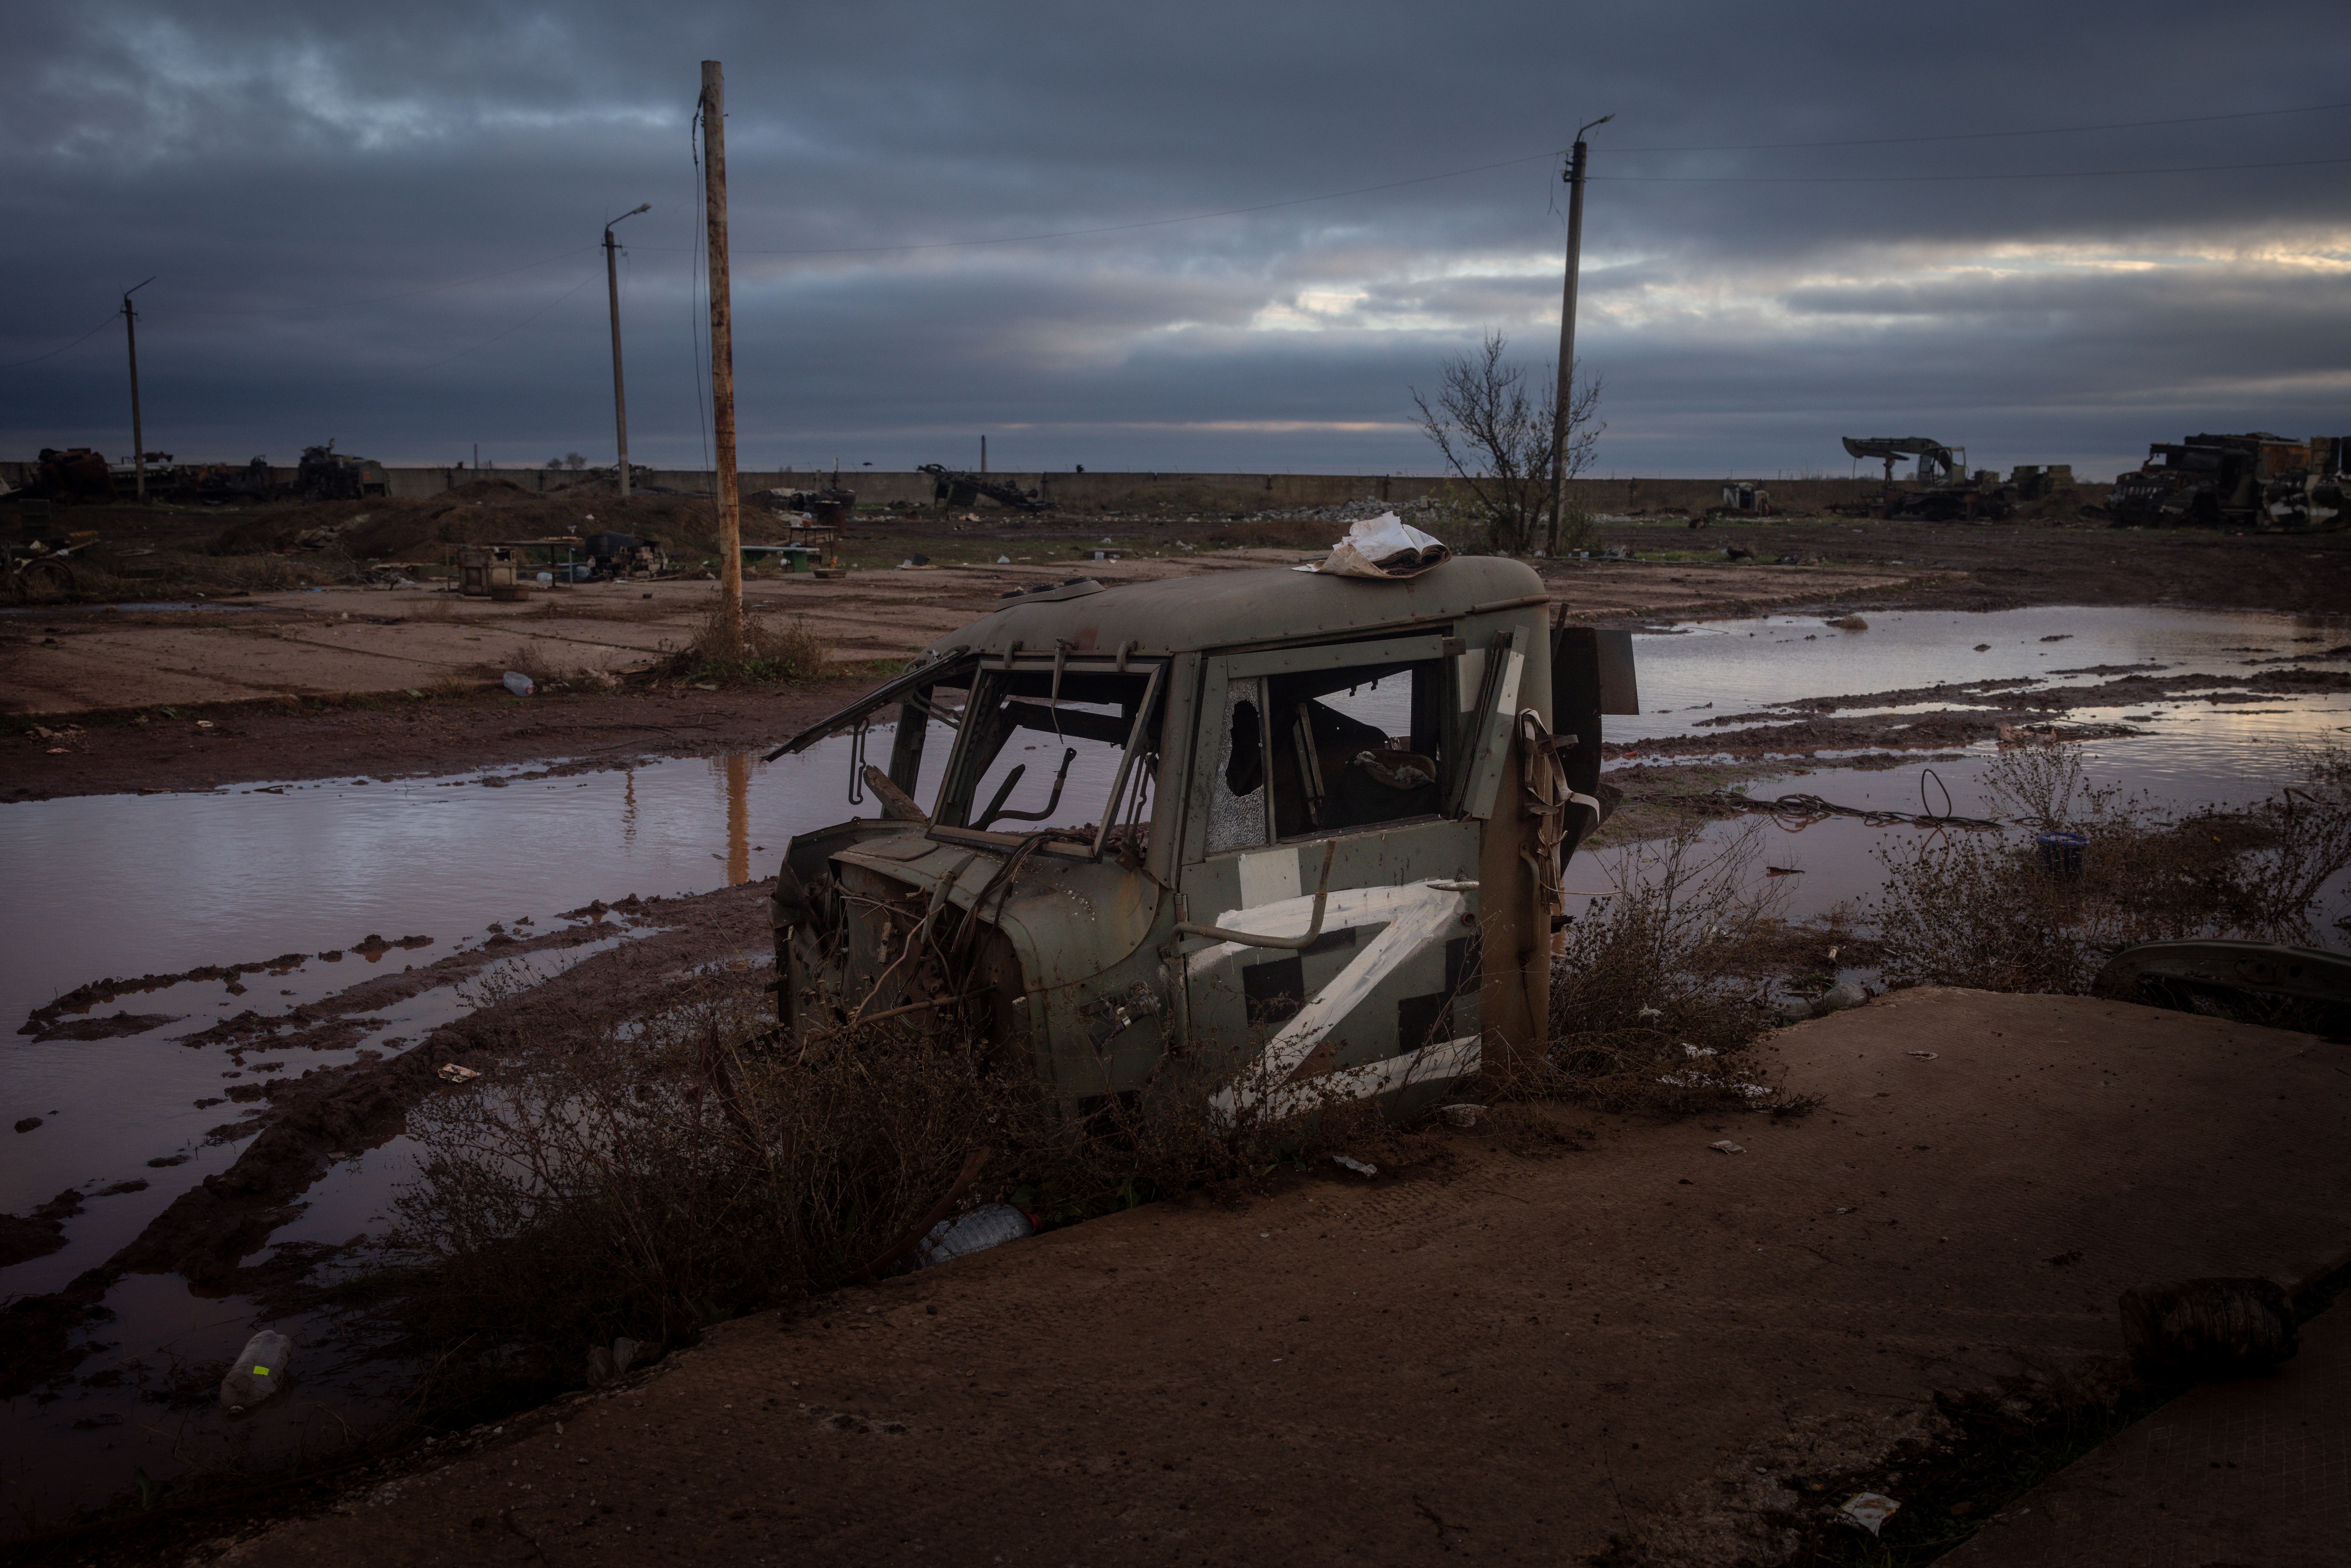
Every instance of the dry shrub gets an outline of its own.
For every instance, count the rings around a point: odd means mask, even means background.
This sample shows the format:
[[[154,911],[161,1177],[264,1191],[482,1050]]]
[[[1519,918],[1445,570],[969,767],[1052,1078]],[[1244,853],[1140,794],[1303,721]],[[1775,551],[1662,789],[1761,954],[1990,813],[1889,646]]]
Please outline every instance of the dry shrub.
[[[826,674],[830,643],[798,616],[787,621],[763,617],[748,610],[742,612],[740,639],[731,645],[723,607],[715,601],[689,643],[667,655],[656,673],[660,678],[725,685],[764,685],[816,679]]]
[[[2351,864],[2351,763],[2338,747],[2306,754],[2301,782],[2252,806],[2170,812],[2140,797],[2089,785],[2077,747],[2053,742],[2006,752],[1986,770],[1986,793],[2022,829],[1934,838],[1911,850],[1880,846],[1888,882],[1875,906],[1888,980],[2027,992],[2085,993],[2113,953],[2137,943],[2211,936],[2309,943],[2323,885]],[[2079,879],[2053,877],[2041,863],[2034,830],[2077,831],[2089,840]]]
[[[1275,1161],[1302,1162],[1337,1138],[1372,1139],[1376,1110],[1358,1101],[1270,1082],[1228,1060],[1172,1049],[1144,1088],[1057,1107],[962,1027],[923,1028],[905,1016],[787,1040],[776,1028],[756,969],[685,981],[644,1017],[555,1025],[519,1007],[502,1038],[510,1061],[468,1091],[432,1098],[410,1114],[421,1170],[393,1202],[405,1267],[381,1281],[429,1358],[476,1398],[482,1378],[528,1394],[580,1379],[590,1348],[622,1336],[674,1346],[723,1318],[804,1301],[861,1277],[908,1266],[893,1256],[942,1204],[1009,1200],[1060,1224],[1265,1173]],[[1290,1097],[1274,1114],[1249,1103],[1287,1087]],[[1244,1088],[1238,1108],[1218,1100],[1236,1082]]]
[[[413,1113],[409,1129],[424,1152],[419,1176],[395,1200],[400,1242],[413,1260],[401,1287],[410,1322],[429,1344],[475,1346],[510,1375],[536,1380],[577,1374],[588,1346],[623,1335],[658,1343],[681,1343],[705,1324],[834,1287],[886,1250],[951,1188],[968,1153],[1008,1137],[1007,1099],[971,1052],[893,1020],[786,1051],[768,1035],[758,992],[713,982],[648,1018],[614,1023],[596,1040],[566,1051],[529,1051],[473,1092],[437,1097]]]
[[[1544,1075],[1534,1083],[1508,1087],[1564,1092],[1612,1108],[1679,1113],[1773,1103],[1773,1097],[1750,1092],[1764,1074],[1752,1049],[1770,1026],[1771,985],[1750,974],[1744,955],[1778,927],[1782,892],[1754,873],[1762,855],[1760,826],[1750,822],[1710,849],[1698,827],[1630,847],[1611,869],[1615,892],[1567,930],[1564,955],[1553,965],[1550,1046]]]

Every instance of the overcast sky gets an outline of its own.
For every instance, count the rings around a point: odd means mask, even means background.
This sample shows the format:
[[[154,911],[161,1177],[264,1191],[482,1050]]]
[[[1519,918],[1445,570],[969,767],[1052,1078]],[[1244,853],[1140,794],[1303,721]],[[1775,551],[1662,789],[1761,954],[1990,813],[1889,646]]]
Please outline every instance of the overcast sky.
[[[120,290],[154,274],[137,299],[147,445],[188,459],[292,458],[320,439],[391,462],[535,464],[569,450],[608,464],[614,445],[601,225],[631,206],[621,280],[633,457],[659,465],[705,465],[692,120],[704,57],[726,64],[742,465],[974,464],[985,431],[993,467],[1430,472],[1408,390],[1494,328],[1537,374],[1556,354],[1565,204],[1558,152],[1595,117],[1579,353],[1606,386],[1598,472],[1662,475],[1847,473],[1840,434],[1925,434],[1968,447],[1977,467],[2066,460],[2102,478],[2191,429],[2351,434],[2351,49],[2339,5],[774,5],[123,3],[1,4],[9,86],[0,96],[0,456],[70,444],[131,450]],[[2216,116],[2200,123],[1988,135]]]

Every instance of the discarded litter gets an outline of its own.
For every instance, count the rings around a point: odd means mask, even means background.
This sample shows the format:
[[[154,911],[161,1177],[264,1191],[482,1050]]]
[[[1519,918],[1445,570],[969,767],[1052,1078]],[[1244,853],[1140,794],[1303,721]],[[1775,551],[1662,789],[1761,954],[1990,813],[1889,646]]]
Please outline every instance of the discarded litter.
[[[1916,1060],[1928,1061],[1937,1060],[1938,1052],[1928,1050],[1909,1050],[1905,1054]]]
[[[1441,540],[1402,521],[1394,511],[1352,524],[1346,538],[1335,544],[1327,559],[1294,569],[1302,571],[1375,579],[1398,579],[1416,576],[1449,559],[1453,552]]]
[[[471,1082],[482,1076],[481,1071],[454,1063],[445,1063],[438,1071],[438,1076],[444,1080],[455,1083],[462,1083]]]
[[[1662,1010],[1654,1007],[1644,1007],[1637,1010],[1636,1018],[1642,1020],[1662,1018]]]
[[[2135,1361],[2168,1371],[2210,1375],[2260,1370],[2293,1358],[2299,1349],[2295,1314],[2282,1288],[2266,1278],[2196,1278],[2167,1284],[2136,1287],[2122,1293],[2118,1302],[2126,1348]]]
[[[1376,1176],[1377,1166],[1343,1155],[1333,1155],[1332,1158],[1333,1163],[1367,1177]]]
[[[1029,1216],[1018,1207],[1001,1203],[983,1205],[956,1218],[940,1221],[916,1247],[916,1268],[927,1267],[1029,1237],[1035,1228]]]
[[[266,1330],[256,1333],[245,1344],[221,1385],[220,1401],[229,1415],[241,1415],[273,1397],[283,1385],[291,1348],[289,1340],[280,1333]]]
[[[1712,1150],[1728,1155],[1742,1154],[1747,1152],[1743,1145],[1730,1140],[1725,1139],[1713,1142],[1708,1146]]]
[[[616,1339],[609,1349],[601,1345],[593,1347],[588,1355],[590,1384],[601,1384],[627,1372],[639,1360],[643,1347],[641,1342],[624,1337]]]
[[[1458,1103],[1441,1107],[1441,1113],[1448,1124],[1454,1127],[1466,1129],[1476,1126],[1486,1108],[1481,1104],[1468,1103]]]
[[[1901,1508],[1900,1502],[1881,1494],[1863,1491],[1847,1500],[1838,1510],[1839,1515],[1875,1536],[1879,1534],[1885,1522]]]
[[[535,684],[531,677],[519,672],[508,671],[503,675],[503,683],[507,689],[515,695],[528,697],[535,693]]]
[[[2083,874],[2088,840],[2085,835],[2068,831],[2052,831],[2037,834],[2036,846],[2042,869],[2050,877],[2061,880],[2079,880]]]
[[[1870,999],[1869,993],[1857,983],[1851,981],[1841,981],[1828,989],[1815,1004],[1819,1011],[1827,1013],[1862,1006]]]

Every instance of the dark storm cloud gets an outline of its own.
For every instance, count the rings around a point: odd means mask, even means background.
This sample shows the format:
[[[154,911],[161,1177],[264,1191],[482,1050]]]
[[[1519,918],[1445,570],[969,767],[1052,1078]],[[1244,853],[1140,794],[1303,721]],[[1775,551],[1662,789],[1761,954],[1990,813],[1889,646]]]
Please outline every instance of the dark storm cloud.
[[[1966,443],[1980,464],[2069,459],[2107,472],[2181,427],[2351,428],[2339,328],[2351,300],[2350,165],[2062,179],[1973,178],[2351,157],[2351,110],[2044,136],[1885,145],[1757,148],[2225,113],[2351,99],[2339,30],[2319,6],[2139,6],[2128,17],[1985,6],[1912,27],[1868,7],[1718,4],[1599,10],[1535,6],[756,6],[105,5],[11,6],[12,90],[0,103],[8,277],[0,327],[1,447],[127,443],[119,326],[30,365],[105,319],[120,288],[145,276],[141,353],[151,443],[192,457],[278,456],[324,435],[397,461],[609,453],[609,371],[598,225],[642,200],[655,210],[623,225],[632,446],[642,459],[697,462],[703,427],[693,347],[695,188],[688,127],[702,57],[726,60],[745,462],[969,460],[982,429],[1005,466],[1425,468],[1407,389],[1488,328],[1505,329],[1535,369],[1556,345],[1562,200],[1546,152],[1600,112],[1580,352],[1609,385],[1602,465],[1621,472],[1844,469],[1836,435],[1897,426]],[[1481,172],[1195,223],[1153,222],[1524,158]]]

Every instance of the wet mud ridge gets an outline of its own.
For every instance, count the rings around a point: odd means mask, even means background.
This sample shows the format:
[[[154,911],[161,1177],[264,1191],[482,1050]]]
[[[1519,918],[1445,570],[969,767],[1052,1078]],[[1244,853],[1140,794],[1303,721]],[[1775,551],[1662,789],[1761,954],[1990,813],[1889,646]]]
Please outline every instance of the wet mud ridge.
[[[1835,1505],[1870,1490],[1942,1520],[1965,1516],[1953,1448],[2053,1406],[2114,1399],[2133,1384],[2113,1303],[2129,1287],[2207,1273],[2318,1279],[2345,1260],[2351,1169],[2331,1155],[2351,1132],[2351,1088],[2335,1049],[2309,1037],[2087,998],[1913,989],[1776,1036],[1792,1088],[1822,1097],[1813,1113],[1657,1123],[1528,1106],[1434,1134],[1438,1155],[1368,1177],[1329,1165],[1242,1206],[1156,1204],[813,1303],[725,1324],[643,1378],[559,1403],[465,1457],[388,1465],[321,1512],[241,1540],[227,1560],[256,1568],[350,1563],[731,1560],[1161,1563],[1181,1559],[1421,1563],[1447,1552],[1664,1565],[1785,1563],[1834,1539]]]
[[[1792,701],[1778,706],[1696,720],[1694,728],[1708,732],[1606,745],[1610,758],[1641,755],[1790,755],[1852,748],[1954,749],[2024,730],[2043,738],[2091,739],[2138,734],[2127,722],[2069,722],[2067,716],[2082,709],[2108,709],[2158,704],[2248,705],[2273,699],[2351,693],[2351,672],[2302,668],[2253,670],[2225,674],[2158,673],[2162,667],[2103,665],[2047,672],[2051,677],[2109,676],[2089,685],[2052,685],[2039,677],[2015,676]],[[1913,709],[1843,716],[1848,710]],[[1914,711],[1930,705],[1950,705],[1938,711]]]
[[[389,1038],[348,1062],[235,1086],[223,1099],[253,1106],[206,1135],[213,1145],[251,1140],[231,1165],[183,1191],[129,1243],[56,1291],[18,1299],[0,1309],[0,1398],[55,1387],[103,1344],[78,1333],[107,1322],[109,1290],[132,1273],[176,1273],[209,1294],[280,1295],[334,1248],[287,1249],[251,1268],[243,1263],[301,1211],[301,1196],[336,1164],[398,1136],[410,1109],[427,1094],[465,1092],[436,1076],[449,1061],[493,1073],[529,1051],[559,1051],[656,995],[664,977],[726,956],[756,948],[768,939],[764,882],[690,897],[628,899],[569,912],[579,924],[530,937],[494,933],[486,943],[412,969],[370,977],[335,995],[277,1015],[246,1010],[181,1039],[187,1049],[222,1048],[242,1067],[245,1054],[346,1050],[384,1024],[376,1012],[434,988],[477,981],[496,966],[601,943],[615,944],[515,993],[493,992],[480,1007],[413,1042]],[[22,1029],[45,1040],[104,1038],[121,1028],[113,1018],[74,1018],[74,1012],[187,977],[150,976],[89,983],[37,1011]],[[80,1201],[70,1190],[29,1216],[0,1216],[0,1248],[22,1248],[9,1261],[52,1251]],[[211,978],[288,967],[298,953],[263,964],[209,967],[195,974]],[[169,1168],[185,1157],[169,1155],[148,1163]]]

